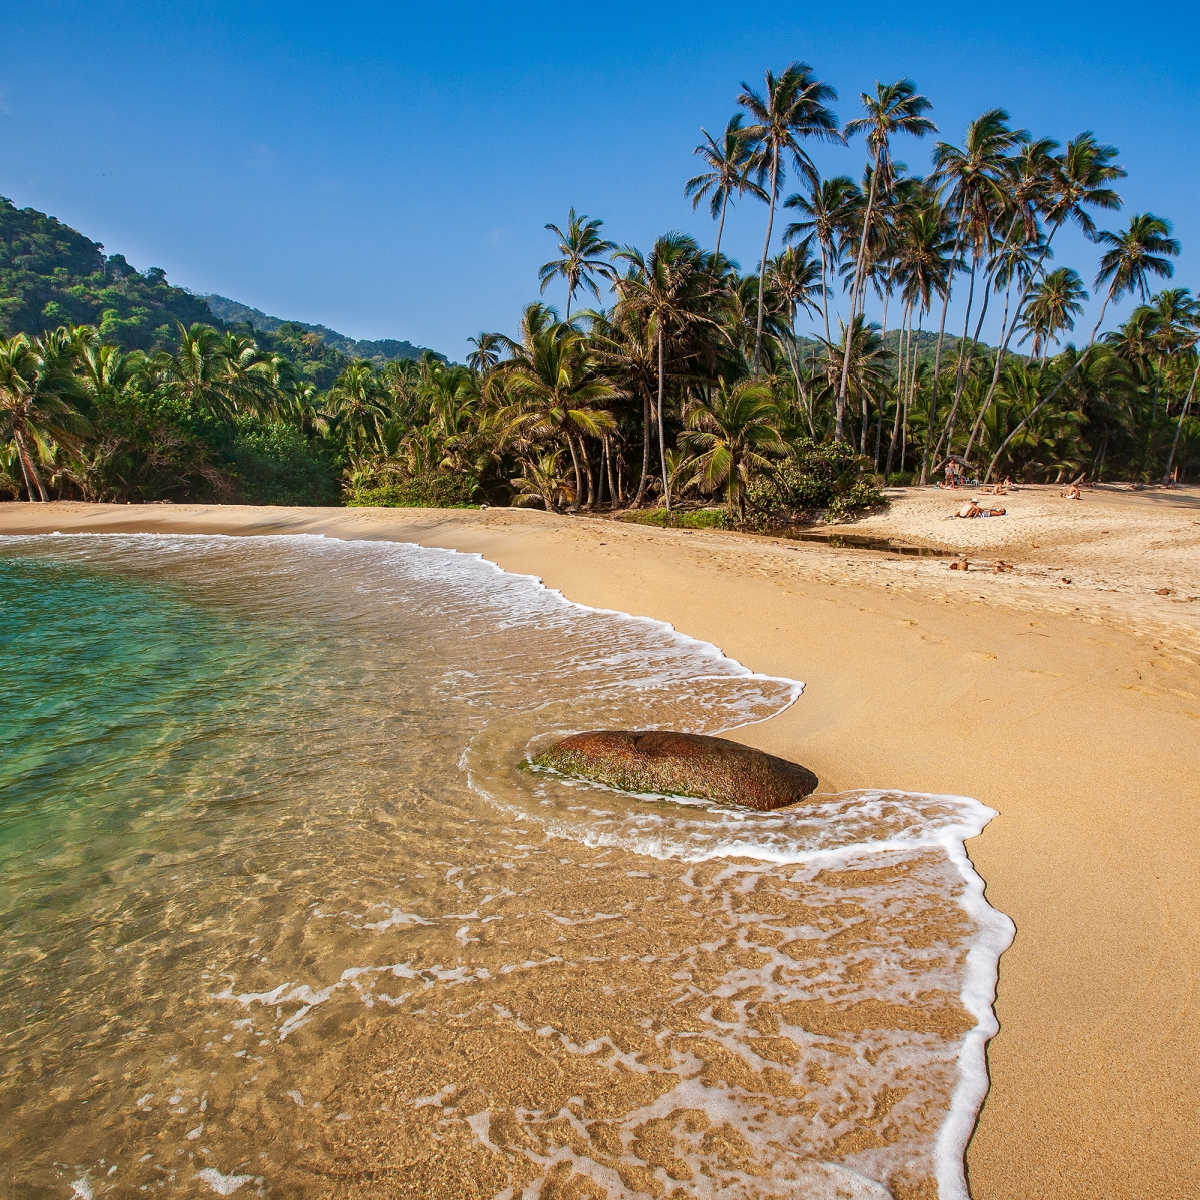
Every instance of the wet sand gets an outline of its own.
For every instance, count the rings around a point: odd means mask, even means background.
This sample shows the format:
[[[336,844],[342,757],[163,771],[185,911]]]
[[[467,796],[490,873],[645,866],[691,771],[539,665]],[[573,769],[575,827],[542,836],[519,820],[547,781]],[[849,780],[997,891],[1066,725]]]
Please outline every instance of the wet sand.
[[[1200,789],[1200,604],[1200,497],[1196,489],[1136,494],[1089,490],[1079,503],[1059,500],[1056,489],[1025,489],[1000,501],[1010,513],[984,522],[948,519],[960,497],[915,488],[853,531],[966,554],[972,570],[951,572],[947,559],[904,559],[804,543],[648,528],[510,510],[464,511],[272,509],[185,505],[0,505],[0,531],[126,530],[255,533],[282,532],[406,540],[482,553],[508,570],[537,574],[578,602],[657,617],[720,647],[754,670],[805,679],[808,692],[787,714],[738,735],[751,744],[803,761],[831,791],[877,786],[972,795],[1001,814],[968,848],[994,905],[1015,920],[1018,939],[1002,960],[997,1014],[1002,1027],[990,1050],[992,1087],[967,1157],[976,1200],[1041,1195],[1176,1197],[1200,1188],[1196,1143],[1198,998],[1194,949],[1200,937],[1194,814]],[[995,573],[998,559],[1016,569]]]

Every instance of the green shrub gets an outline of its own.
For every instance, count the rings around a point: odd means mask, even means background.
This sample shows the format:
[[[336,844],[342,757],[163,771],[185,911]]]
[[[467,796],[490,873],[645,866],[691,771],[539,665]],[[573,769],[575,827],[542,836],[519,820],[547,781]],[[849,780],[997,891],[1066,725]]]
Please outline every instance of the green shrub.
[[[479,483],[475,477],[463,474],[432,473],[401,480],[389,480],[385,482],[356,484],[349,486],[346,491],[345,501],[348,506],[452,508],[474,507],[478,501]]]
[[[250,416],[237,418],[236,431],[229,454],[240,497],[247,503],[290,505],[335,505],[340,501],[336,475],[326,447],[309,441],[302,431],[294,426]]]
[[[822,513],[827,521],[838,521],[885,504],[878,478],[869,469],[869,464],[846,442],[818,443],[806,437],[793,445],[787,458],[750,483],[747,489],[747,508],[750,526],[761,530],[814,519]]]
[[[673,510],[668,513],[664,508],[636,510],[623,514],[621,519],[628,522],[661,527],[696,529],[730,528],[728,511],[723,509]]]

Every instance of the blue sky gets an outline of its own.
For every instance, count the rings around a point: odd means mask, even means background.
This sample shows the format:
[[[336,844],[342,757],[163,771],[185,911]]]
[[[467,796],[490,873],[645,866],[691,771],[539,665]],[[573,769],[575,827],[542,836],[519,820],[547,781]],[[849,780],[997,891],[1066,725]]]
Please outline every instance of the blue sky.
[[[564,222],[569,207],[603,218],[610,238],[647,247],[659,232],[682,228],[711,246],[716,227],[682,195],[702,125],[716,133],[735,109],[739,83],[802,58],[838,90],[842,121],[856,115],[859,91],[907,75],[932,99],[940,138],[960,144],[967,121],[993,105],[1007,107],[1015,124],[1063,140],[1086,128],[1121,149],[1126,207],[1110,224],[1147,210],[1171,219],[1183,247],[1174,282],[1200,292],[1200,141],[1193,118],[1200,92],[1200,5],[863,5],[609,3],[593,5],[225,3],[50,3],[11,5],[0,82],[0,131],[6,151],[0,193],[61,218],[142,268],[161,265],[176,284],[233,297],[277,315],[326,324],[357,337],[404,337],[462,359],[467,337],[484,329],[512,330],[524,304],[538,296],[537,268],[554,250],[545,222]],[[766,208],[744,201],[727,222],[725,249],[749,270],[757,263]],[[860,174],[865,154],[862,142],[813,152],[823,172]],[[1096,248],[1064,236],[1055,260],[1094,276]],[[897,158],[924,172],[934,139],[897,145]],[[561,288],[546,297],[562,307]]]

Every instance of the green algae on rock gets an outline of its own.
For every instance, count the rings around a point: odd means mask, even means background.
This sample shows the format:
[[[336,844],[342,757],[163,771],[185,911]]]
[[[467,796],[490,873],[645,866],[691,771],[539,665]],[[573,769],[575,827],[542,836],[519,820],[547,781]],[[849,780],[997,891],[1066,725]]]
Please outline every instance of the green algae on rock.
[[[589,731],[568,736],[536,756],[532,764],[626,791],[684,796],[734,804],[765,811],[796,803],[811,794],[819,784],[816,776],[805,767],[723,738],[667,731],[625,731]]]

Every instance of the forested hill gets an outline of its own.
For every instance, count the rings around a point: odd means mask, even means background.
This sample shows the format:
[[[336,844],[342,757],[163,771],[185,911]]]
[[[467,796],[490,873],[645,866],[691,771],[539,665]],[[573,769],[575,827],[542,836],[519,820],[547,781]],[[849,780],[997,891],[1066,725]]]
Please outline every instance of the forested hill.
[[[297,330],[303,335],[315,335],[326,345],[354,359],[372,361],[378,363],[401,360],[418,360],[425,353],[430,352],[443,361],[445,357],[404,340],[391,339],[371,340],[356,340],[323,325],[287,320],[267,314],[258,309],[216,294],[203,297],[212,312],[226,323],[248,325],[258,332],[276,333],[284,326]]]
[[[161,268],[136,269],[121,254],[105,255],[104,247],[51,216],[30,208],[19,209],[7,198],[0,196],[0,338],[23,332],[32,335],[67,324],[96,326],[103,342],[148,352],[175,347],[179,325],[207,324],[220,329],[254,327],[259,344],[293,360],[304,375],[320,388],[328,387],[344,367],[357,357],[382,362],[397,359],[418,359],[424,350],[404,341],[357,342],[324,327],[279,320],[222,297],[204,298],[170,284]]]
[[[0,196],[0,335],[9,336],[19,332],[34,334],[66,324],[88,324],[98,327],[102,339],[129,349],[153,350],[173,343],[177,322],[187,326],[200,321],[218,324],[205,301],[169,283],[160,267],[139,272],[120,254],[105,256],[104,247],[54,218],[33,209],[17,209],[9,199]]]

